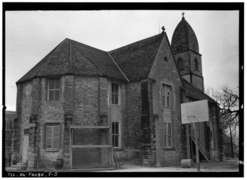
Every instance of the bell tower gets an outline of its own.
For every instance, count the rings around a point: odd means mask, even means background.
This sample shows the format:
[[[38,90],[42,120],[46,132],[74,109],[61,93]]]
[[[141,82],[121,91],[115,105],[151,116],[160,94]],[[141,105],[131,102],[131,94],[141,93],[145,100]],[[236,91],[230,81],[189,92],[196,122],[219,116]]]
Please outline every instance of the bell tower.
[[[178,69],[182,77],[194,86],[198,88],[203,91],[204,91],[204,81],[202,73],[202,68],[201,55],[199,52],[199,47],[198,43],[197,38],[192,28],[186,20],[185,21],[184,13],[182,13],[182,18],[181,20],[177,26],[173,34],[171,45],[171,48],[175,58],[176,64],[177,62]]]

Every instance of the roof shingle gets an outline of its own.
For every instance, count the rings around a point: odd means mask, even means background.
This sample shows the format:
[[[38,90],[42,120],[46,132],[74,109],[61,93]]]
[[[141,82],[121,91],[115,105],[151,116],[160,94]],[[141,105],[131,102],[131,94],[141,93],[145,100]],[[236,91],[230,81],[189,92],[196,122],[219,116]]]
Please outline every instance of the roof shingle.
[[[122,80],[127,80],[124,76],[119,70],[118,68],[111,59],[107,52],[91,47],[69,39],[65,39],[53,50],[44,58],[27,73],[16,83],[19,83],[37,77],[45,77],[49,76],[70,74],[91,75],[104,75],[112,78],[116,78]]]
[[[191,98],[199,100],[206,99],[213,103],[217,103],[216,104],[218,103],[215,101],[209,96],[199,89],[195,87],[184,79],[182,78],[181,77],[182,81],[182,84],[185,89],[185,92],[186,96]]]
[[[151,68],[153,64],[159,48],[164,35],[164,33],[159,34],[146,39],[136,42],[120,48],[113,50],[109,52],[116,62],[121,69],[125,74],[130,81],[138,81],[147,78],[150,72]]]

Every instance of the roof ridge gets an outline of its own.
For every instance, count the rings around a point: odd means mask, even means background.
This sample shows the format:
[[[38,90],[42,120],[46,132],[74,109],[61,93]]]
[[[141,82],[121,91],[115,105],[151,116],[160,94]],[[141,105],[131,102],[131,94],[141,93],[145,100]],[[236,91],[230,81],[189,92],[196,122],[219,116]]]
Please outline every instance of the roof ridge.
[[[23,81],[22,79],[26,77],[26,76],[30,74],[38,67],[42,64],[46,62],[47,60],[46,58],[54,52],[65,42],[67,38],[66,37],[63,41],[56,46],[55,47],[52,51],[51,51],[45,56],[36,64],[25,74],[15,83],[17,84]],[[37,74],[36,72],[35,77]],[[24,81],[26,81],[25,79]]]
[[[154,35],[144,39],[139,40],[134,42],[120,47],[112,50],[107,52],[112,52],[126,47],[135,45],[136,44],[141,42],[146,41],[149,39],[151,39],[155,37],[156,35],[157,37],[162,35],[164,33],[161,33]]]
[[[186,80],[182,78],[182,80],[193,88],[199,91],[209,98],[211,100],[218,104],[217,102],[208,95],[203,91],[198,88],[194,86]]]
[[[101,51],[106,53],[108,52],[94,47],[92,46],[90,46],[86,44],[80,42],[67,38],[65,39],[69,40],[71,42],[73,43],[71,44],[75,43],[81,46],[87,47],[95,50]]]
[[[181,79],[183,79],[179,70],[178,69],[178,65],[177,65],[175,57],[172,51],[171,43],[169,41],[167,34],[165,34],[166,40],[167,38],[168,46],[169,47],[172,57],[172,58],[175,64],[176,68],[177,71],[179,76],[181,84],[182,84],[182,80]]]
[[[72,46],[76,48],[79,52],[81,54],[92,64],[93,64],[97,70],[98,70],[101,75],[105,75],[102,71],[101,69],[100,71],[100,67],[99,69],[97,65],[95,65],[96,64],[89,59],[91,58],[88,58],[83,52],[82,53],[78,47],[76,47],[72,42],[71,44]]]
[[[122,70],[118,65],[114,59],[111,55],[110,52],[107,52],[110,58],[120,71],[129,83],[129,80],[125,74]]]
[[[153,68],[154,68],[155,61],[157,58],[159,52],[161,48],[161,45],[164,40],[164,37],[163,37],[159,44],[159,47],[158,48],[154,59],[152,65],[149,70],[148,77],[150,77],[150,73],[151,73]],[[161,32],[164,34],[165,34],[165,32]]]

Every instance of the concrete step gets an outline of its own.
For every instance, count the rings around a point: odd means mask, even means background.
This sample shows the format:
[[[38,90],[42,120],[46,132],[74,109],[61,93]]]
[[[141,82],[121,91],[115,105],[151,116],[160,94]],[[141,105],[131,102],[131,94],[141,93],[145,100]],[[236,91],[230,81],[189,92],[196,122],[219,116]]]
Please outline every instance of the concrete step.
[[[6,167],[6,171],[9,172],[13,172],[18,171],[18,168],[12,167]]]
[[[12,165],[11,167],[15,168],[19,170],[25,170],[27,167],[27,165],[22,165],[18,164],[20,165],[16,164],[18,165]]]

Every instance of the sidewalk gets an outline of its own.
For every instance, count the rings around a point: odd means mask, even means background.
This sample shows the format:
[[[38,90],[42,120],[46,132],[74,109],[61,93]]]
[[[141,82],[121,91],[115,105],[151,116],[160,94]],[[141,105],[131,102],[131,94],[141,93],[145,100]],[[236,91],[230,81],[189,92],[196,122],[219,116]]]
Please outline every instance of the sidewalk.
[[[129,165],[125,164],[119,169],[110,170],[100,171],[103,172],[197,172],[197,170],[195,166],[191,168],[181,168],[181,166],[163,167],[146,167],[135,165]],[[230,160],[226,160],[222,162],[201,162],[200,165],[201,168],[200,169],[201,172],[238,172],[239,170],[239,162],[237,159],[234,159]]]

